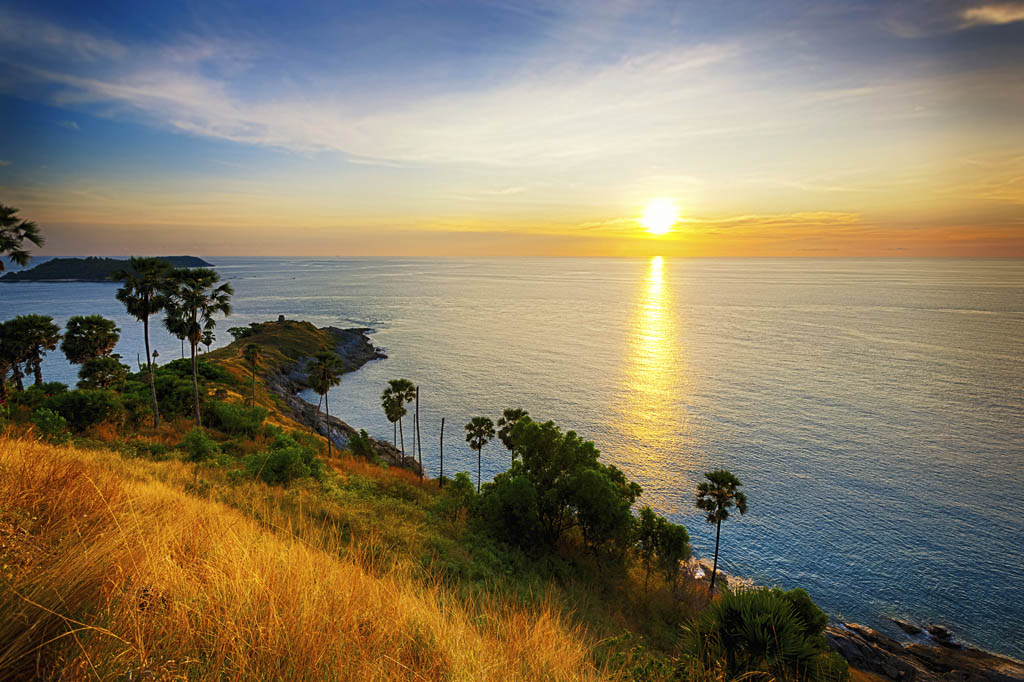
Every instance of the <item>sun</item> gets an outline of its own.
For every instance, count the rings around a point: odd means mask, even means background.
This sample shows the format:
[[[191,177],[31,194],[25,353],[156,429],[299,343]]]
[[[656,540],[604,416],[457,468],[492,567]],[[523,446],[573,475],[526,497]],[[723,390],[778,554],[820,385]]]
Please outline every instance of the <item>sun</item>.
[[[678,220],[678,211],[673,201],[665,198],[657,198],[649,201],[647,205],[641,222],[651,234],[660,235],[666,234]]]

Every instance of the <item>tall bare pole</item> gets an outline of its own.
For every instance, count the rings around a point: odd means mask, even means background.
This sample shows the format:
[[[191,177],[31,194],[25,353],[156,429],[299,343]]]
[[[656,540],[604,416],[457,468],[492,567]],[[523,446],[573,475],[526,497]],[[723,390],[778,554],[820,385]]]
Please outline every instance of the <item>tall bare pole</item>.
[[[420,479],[423,480],[422,447],[419,425],[419,386],[416,387],[415,410],[415,420],[416,442],[418,457],[420,468]]]
[[[439,483],[439,487],[443,487],[443,440],[445,419],[446,418],[442,417],[441,424],[440,447],[440,460]]]

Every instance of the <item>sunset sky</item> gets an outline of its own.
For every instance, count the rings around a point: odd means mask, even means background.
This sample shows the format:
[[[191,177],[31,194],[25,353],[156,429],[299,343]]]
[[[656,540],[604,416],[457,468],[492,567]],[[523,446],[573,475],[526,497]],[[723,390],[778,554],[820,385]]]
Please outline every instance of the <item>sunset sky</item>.
[[[335,2],[50,2],[7,0],[0,7],[0,200],[39,223],[49,241],[43,255],[186,253],[198,255],[347,256],[351,255],[1024,256],[1024,3],[1018,2],[608,2],[376,2],[344,7]],[[667,234],[651,235],[641,223],[646,205],[656,198],[671,200],[681,218]]]

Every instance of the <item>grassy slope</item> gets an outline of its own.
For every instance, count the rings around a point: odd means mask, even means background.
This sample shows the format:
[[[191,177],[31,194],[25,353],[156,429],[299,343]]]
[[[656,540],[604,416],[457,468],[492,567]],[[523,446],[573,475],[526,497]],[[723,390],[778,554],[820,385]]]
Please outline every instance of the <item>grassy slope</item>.
[[[0,439],[0,497],[13,501],[0,512],[0,563],[7,565],[0,580],[0,665],[52,665],[65,677],[73,676],[132,679],[147,670],[164,679],[616,679],[649,669],[654,680],[666,673],[656,649],[667,649],[690,606],[672,599],[665,584],[653,578],[647,592],[637,572],[617,572],[567,546],[563,555],[538,561],[473,537],[463,523],[443,521],[430,511],[439,494],[435,481],[422,483],[408,471],[382,468],[350,457],[332,458],[327,480],[282,489],[231,476],[228,469],[211,464],[196,469],[176,457],[162,462],[123,458],[106,449],[57,448],[8,436]],[[327,334],[305,322],[268,323],[256,334],[206,356],[227,369],[231,379],[208,387],[224,389],[232,402],[248,398],[251,378],[240,351],[249,342],[261,345],[264,357],[257,380],[257,402],[270,409],[269,422],[299,429],[266,389],[263,377],[334,343]],[[175,445],[190,424],[179,419],[156,430],[141,428],[135,438]],[[101,428],[87,442],[106,441],[126,452],[136,451]],[[259,438],[235,447],[255,451]]]
[[[307,490],[280,491],[250,482],[225,491],[237,506],[184,493],[192,469],[180,462],[126,461],[113,452],[59,447],[0,437],[0,495],[7,502],[0,513],[0,553],[5,566],[0,585],[0,677],[21,678],[56,668],[61,678],[134,679],[149,673],[155,679],[359,679],[609,679],[589,662],[588,640],[542,599],[529,609],[494,596],[469,599],[424,576],[414,561],[389,556],[387,532],[368,519],[349,518],[351,529],[300,511],[313,493]]]

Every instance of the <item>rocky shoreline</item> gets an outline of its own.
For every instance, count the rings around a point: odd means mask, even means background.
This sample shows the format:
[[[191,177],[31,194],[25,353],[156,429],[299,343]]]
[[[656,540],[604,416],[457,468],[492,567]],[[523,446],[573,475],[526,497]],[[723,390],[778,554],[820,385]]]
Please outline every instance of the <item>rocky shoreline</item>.
[[[1024,663],[967,646],[955,639],[948,629],[938,625],[918,626],[908,622],[894,619],[895,623],[905,632],[921,639],[905,644],[864,625],[842,623],[827,627],[826,636],[831,648],[839,653],[855,668],[901,682],[1024,682]]]
[[[327,417],[314,405],[301,398],[299,393],[310,388],[306,371],[313,358],[306,357],[279,372],[267,377],[269,389],[280,397],[287,406],[295,420],[310,427],[316,432],[326,437],[328,432]],[[368,336],[372,330],[367,328],[344,328],[328,327],[323,330],[328,332],[336,342],[335,351],[344,363],[346,373],[355,371],[370,361],[387,358],[385,354],[373,346]],[[370,438],[378,456],[390,466],[400,466],[420,474],[420,464],[411,456],[404,456],[390,443]],[[338,449],[347,449],[351,437],[357,434],[358,430],[332,415],[329,419],[331,426],[331,440]]]

